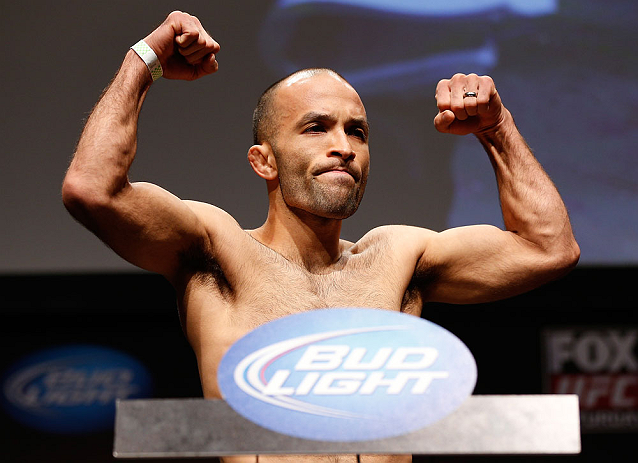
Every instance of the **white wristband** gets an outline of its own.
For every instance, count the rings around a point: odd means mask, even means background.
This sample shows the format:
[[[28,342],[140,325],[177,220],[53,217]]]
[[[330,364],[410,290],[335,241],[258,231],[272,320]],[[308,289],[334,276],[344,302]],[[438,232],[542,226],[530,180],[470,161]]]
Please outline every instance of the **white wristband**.
[[[131,47],[132,50],[136,52],[139,57],[144,61],[150,72],[153,80],[154,81],[160,78],[163,74],[163,70],[160,62],[157,56],[150,46],[148,46],[144,40],[141,40]]]

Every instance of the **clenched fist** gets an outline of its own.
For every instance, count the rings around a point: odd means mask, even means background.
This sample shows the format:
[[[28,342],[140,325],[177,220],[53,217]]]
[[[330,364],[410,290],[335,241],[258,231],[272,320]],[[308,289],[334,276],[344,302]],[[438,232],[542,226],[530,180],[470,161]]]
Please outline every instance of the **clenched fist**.
[[[220,49],[219,45],[205,30],[198,18],[189,14],[174,10],[159,27],[144,39],[157,55],[163,68],[163,76],[169,79],[193,80],[216,71],[218,67],[216,56]]]
[[[456,74],[450,79],[444,79],[439,82],[436,89],[436,99],[439,112],[434,120],[435,127],[439,132],[461,135],[484,132],[488,131],[498,126],[503,120],[506,112],[491,77],[487,76],[478,76],[474,74]]]

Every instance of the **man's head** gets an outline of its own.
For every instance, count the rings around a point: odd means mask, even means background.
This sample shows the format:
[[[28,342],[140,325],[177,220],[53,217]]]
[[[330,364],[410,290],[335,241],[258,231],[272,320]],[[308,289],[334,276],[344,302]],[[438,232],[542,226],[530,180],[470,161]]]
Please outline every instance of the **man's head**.
[[[346,82],[344,78],[334,70],[326,68],[307,68],[295,72],[278,80],[267,88],[260,97],[253,113],[252,126],[253,140],[253,144],[257,145],[270,140],[276,129],[276,113],[274,107],[274,103],[275,95],[279,87],[287,83],[291,80],[297,80],[301,77],[310,77],[322,73],[327,73],[339,78]]]
[[[253,132],[255,144],[249,151],[249,158],[254,170],[269,182],[269,190],[280,193],[283,200],[289,208],[297,208],[322,217],[343,219],[355,212],[364,192],[369,166],[368,137],[368,125],[365,109],[356,91],[337,73],[329,69],[313,68],[296,72],[275,83],[262,94],[253,116]]]

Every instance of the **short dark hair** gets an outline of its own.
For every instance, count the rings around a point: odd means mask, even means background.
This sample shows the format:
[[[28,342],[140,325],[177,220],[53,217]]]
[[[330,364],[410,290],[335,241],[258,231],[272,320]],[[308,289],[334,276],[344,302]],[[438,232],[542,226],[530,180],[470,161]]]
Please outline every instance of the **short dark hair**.
[[[273,102],[275,92],[283,82],[300,73],[307,73],[312,76],[321,73],[329,73],[337,76],[346,81],[346,79],[333,69],[327,68],[316,67],[314,68],[307,68],[298,70],[280,79],[268,87],[262,94],[253,113],[252,124],[253,140],[253,144],[260,144],[271,139],[273,132],[274,107]]]

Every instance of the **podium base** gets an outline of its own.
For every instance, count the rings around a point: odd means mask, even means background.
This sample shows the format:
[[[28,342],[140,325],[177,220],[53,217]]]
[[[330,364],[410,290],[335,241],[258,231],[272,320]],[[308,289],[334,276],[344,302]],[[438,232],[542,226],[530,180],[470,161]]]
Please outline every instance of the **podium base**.
[[[472,396],[456,411],[432,425],[398,437],[356,442],[327,442],[296,438],[268,430],[240,416],[222,400],[190,399],[162,399],[118,401],[115,426],[114,453],[115,458],[189,458],[250,454],[416,454],[445,455],[548,454],[573,454],[581,452],[578,397],[574,395],[516,395],[494,396]]]

